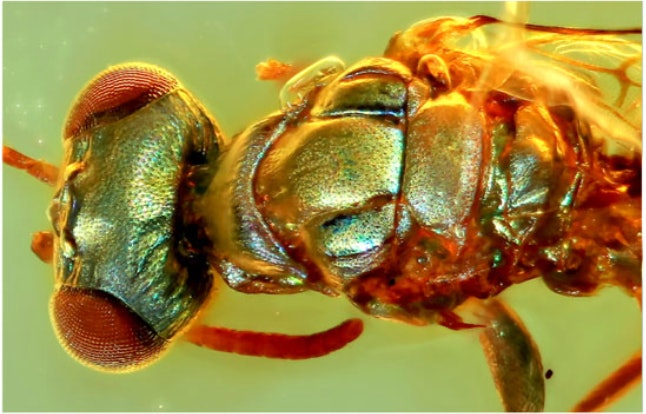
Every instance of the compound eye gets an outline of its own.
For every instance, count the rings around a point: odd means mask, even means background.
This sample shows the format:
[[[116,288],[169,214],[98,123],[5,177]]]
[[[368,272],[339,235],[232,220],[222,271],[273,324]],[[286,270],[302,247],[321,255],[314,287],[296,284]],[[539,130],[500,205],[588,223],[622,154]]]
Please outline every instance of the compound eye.
[[[69,287],[64,286],[54,294],[51,303],[51,313],[54,327],[61,343],[70,354],[81,363],[100,370],[115,372],[133,371],[145,367],[157,359],[168,343],[155,332],[153,328],[118,299],[107,293],[95,290]]]
[[[134,112],[178,87],[179,82],[169,73],[155,66],[138,63],[130,63],[109,68],[95,77],[78,96],[68,116],[64,131],[64,138],[72,137],[86,130],[124,117]]]

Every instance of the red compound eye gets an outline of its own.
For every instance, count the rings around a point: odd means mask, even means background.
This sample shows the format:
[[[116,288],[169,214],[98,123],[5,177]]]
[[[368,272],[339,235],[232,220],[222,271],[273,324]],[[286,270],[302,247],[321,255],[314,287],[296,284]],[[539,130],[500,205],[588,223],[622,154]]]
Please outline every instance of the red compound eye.
[[[140,317],[127,308],[122,302],[111,295],[100,291],[79,288],[63,287],[55,293],[51,303],[51,311],[54,326],[61,343],[71,355],[84,364],[105,371],[122,372],[143,368],[156,360],[167,345],[167,341],[162,338]]]
[[[83,131],[103,123],[110,122],[128,115],[175,89],[178,85],[178,81],[169,73],[155,66],[137,63],[115,66],[110,68],[100,74],[90,82],[77,98],[75,103],[69,113],[63,136],[67,138],[74,136]]]

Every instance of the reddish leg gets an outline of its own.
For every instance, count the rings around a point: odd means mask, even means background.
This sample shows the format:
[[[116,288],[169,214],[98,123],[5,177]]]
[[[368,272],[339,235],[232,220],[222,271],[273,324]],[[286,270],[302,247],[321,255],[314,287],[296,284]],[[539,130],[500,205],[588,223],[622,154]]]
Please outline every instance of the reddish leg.
[[[58,168],[50,164],[40,160],[36,160],[21,153],[7,146],[3,146],[3,162],[11,166],[25,171],[32,176],[41,181],[52,186],[56,183],[58,175]],[[53,234],[48,231],[42,231],[33,234],[31,246],[32,251],[45,263],[51,263],[53,255]]]
[[[53,254],[53,234],[48,231],[41,231],[33,234],[32,237],[31,249],[42,261],[49,264],[52,262]]]
[[[453,330],[461,330],[466,329],[481,328],[485,325],[477,324],[473,324],[464,322],[460,316],[454,312],[450,310],[444,310],[439,312],[438,323],[439,324]]]
[[[358,319],[350,319],[335,327],[325,331],[309,335],[291,335],[234,330],[223,328],[200,325],[193,328],[186,334],[186,338],[194,344],[219,351],[235,353],[243,355],[285,359],[303,359],[319,357],[340,349],[358,337],[363,329],[362,321]]]
[[[616,401],[638,383],[642,376],[642,356],[640,351],[631,357],[625,364],[620,367],[599,384],[574,407],[571,411],[578,412],[600,411]],[[641,309],[642,301],[642,290],[641,286],[635,286],[630,289],[637,300]]]
[[[259,80],[269,80],[285,82],[294,75],[299,72],[302,68],[298,68],[293,65],[269,58],[267,61],[259,63],[256,67],[256,73]]]
[[[11,166],[25,171],[32,176],[45,183],[53,186],[56,183],[58,175],[58,168],[50,164],[40,160],[33,159],[7,146],[3,146],[3,162]]]
[[[642,359],[641,352],[638,352],[622,366],[614,372],[602,382],[572,409],[572,411],[581,412],[600,411],[604,409],[610,404],[616,401],[641,379],[642,373]]]

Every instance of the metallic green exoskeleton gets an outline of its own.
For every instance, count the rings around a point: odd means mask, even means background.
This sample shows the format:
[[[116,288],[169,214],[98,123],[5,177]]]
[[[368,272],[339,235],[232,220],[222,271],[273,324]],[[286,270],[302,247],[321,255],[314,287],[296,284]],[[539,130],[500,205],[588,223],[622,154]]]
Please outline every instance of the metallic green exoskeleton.
[[[213,244],[213,264],[231,287],[244,292],[284,293],[308,290],[349,297],[359,308],[372,315],[421,325],[436,322],[452,327],[461,327],[451,310],[469,298],[488,298],[515,284],[541,275],[555,291],[576,295],[589,294],[608,279],[632,291],[640,285],[638,268],[641,261],[639,223],[640,193],[631,194],[626,188],[638,189],[638,159],[627,159],[620,189],[608,178],[615,173],[612,158],[599,155],[597,138],[590,135],[589,128],[564,101],[544,99],[540,93],[522,98],[500,90],[480,91],[460,74],[445,73],[461,86],[450,89],[435,76],[390,58],[367,58],[343,71],[334,57],[308,68],[285,86],[304,85],[282,109],[241,133],[219,160],[219,167],[205,196],[200,201]],[[606,245],[606,237],[584,224],[600,215],[607,215],[606,232],[623,234],[622,247]],[[614,207],[599,198],[609,192],[618,192]],[[594,201],[595,208],[579,208]],[[481,107],[473,107],[476,95]]]
[[[545,399],[540,353],[519,318],[498,301],[478,302],[479,321],[467,324],[455,310],[466,301],[492,298],[514,284],[539,277],[555,292],[576,296],[593,294],[602,285],[616,284],[637,297],[641,291],[641,78],[641,44],[611,36],[620,32],[524,26],[531,40],[511,42],[523,59],[486,43],[495,37],[486,29],[520,28],[483,15],[468,19],[446,17],[422,22],[392,38],[383,57],[366,58],[346,69],[338,58],[323,59],[289,79],[281,94],[282,107],[225,144],[218,127],[197,101],[165,71],[138,63],[109,69],[88,86],[72,109],[65,136],[65,158],[51,209],[57,287],[50,310],[61,342],[79,361],[106,371],[132,370],[149,364],[182,332],[197,345],[246,354],[290,358],[274,348],[288,342],[277,335],[255,336],[241,347],[239,331],[217,336],[211,328],[188,330],[210,297],[215,273],[240,292],[281,294],[312,290],[334,296],[343,295],[368,315],[419,325],[437,323],[455,329],[485,326],[481,339],[506,410],[541,410]],[[620,69],[597,70],[614,77],[622,87],[616,100],[607,99],[588,64],[560,45],[579,42],[593,36]],[[351,321],[325,333],[290,342],[292,349],[321,340],[294,358],[319,356],[343,346],[361,334],[361,322]],[[605,143],[619,142],[619,151],[607,151]],[[271,353],[253,343],[261,338]]]
[[[67,131],[73,131],[64,141],[65,157],[57,190],[49,211],[55,232],[54,260],[57,290],[52,301],[52,315],[62,340],[72,352],[85,361],[104,368],[127,368],[138,360],[137,351],[148,358],[155,355],[195,317],[211,294],[214,275],[206,259],[212,243],[204,232],[203,218],[194,207],[212,179],[221,145],[218,127],[197,101],[168,74],[156,68],[143,65],[113,67],[89,85],[71,113]],[[97,97],[106,78],[118,74],[135,89],[137,80],[128,80],[130,72],[163,76],[170,80],[167,90],[151,92],[149,97],[136,89],[132,100],[115,102],[111,108]],[[104,313],[119,313],[113,307],[127,309],[126,325],[137,325],[134,337],[117,321],[99,326]],[[101,349],[89,350],[98,339],[110,336],[123,342],[121,348],[117,342],[109,357]],[[94,298],[91,303],[71,308],[85,296]],[[81,106],[90,99],[91,95],[96,105],[89,110]],[[95,339],[89,335],[96,324]],[[144,84],[140,89],[158,87]]]
[[[533,26],[536,35],[523,51],[524,62],[486,46],[487,29],[501,22],[478,15],[470,19],[444,18],[422,22],[392,38],[384,56],[364,59],[346,69],[334,56],[316,63],[293,77],[282,90],[282,109],[243,131],[222,155],[212,183],[198,205],[206,220],[206,230],[213,242],[211,262],[231,288],[248,293],[289,293],[307,290],[348,297],[358,308],[373,316],[420,325],[438,323],[454,329],[472,327],[453,311],[466,300],[491,298],[513,285],[539,276],[556,292],[576,296],[589,295],[605,284],[618,285],[634,296],[641,292],[641,113],[628,116],[640,103],[641,83],[626,78],[640,75],[641,45],[612,37],[613,55],[623,66],[614,75],[625,90],[612,107],[604,99],[594,74],[581,75],[575,56],[563,63],[558,46],[568,33],[577,42],[583,34]],[[499,306],[483,341],[484,347],[500,351],[488,360],[508,410],[542,410],[544,393],[539,353],[519,321]],[[617,155],[607,151],[604,144],[614,139],[622,149]],[[585,35],[609,36],[609,32],[586,31]],[[521,389],[501,384],[512,379]],[[540,59],[554,57],[547,65]]]

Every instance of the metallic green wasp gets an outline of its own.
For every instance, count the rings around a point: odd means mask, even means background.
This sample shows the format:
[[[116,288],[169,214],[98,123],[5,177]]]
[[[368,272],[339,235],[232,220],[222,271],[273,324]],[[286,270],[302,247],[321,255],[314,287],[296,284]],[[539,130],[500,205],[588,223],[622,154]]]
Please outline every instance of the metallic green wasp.
[[[97,76],[81,93],[69,114],[64,133],[65,158],[60,169],[5,147],[4,161],[56,186],[49,213],[54,230],[36,234],[31,248],[45,261],[53,261],[56,274],[51,316],[61,344],[80,362],[100,370],[122,372],[143,368],[158,359],[179,336],[209,348],[250,355],[297,359],[326,355],[359,337],[363,323],[353,318],[328,331],[300,336],[235,331],[202,325],[201,314],[212,300],[216,278],[242,293],[282,294],[309,291],[344,297],[367,315],[418,325],[439,324],[455,330],[478,330],[505,410],[542,410],[544,403],[544,371],[538,349],[519,317],[494,297],[517,284],[539,277],[557,294],[589,296],[605,285],[617,285],[636,297],[641,297],[641,45],[629,37],[640,35],[642,30],[591,30],[540,26],[476,16],[471,18],[446,17],[423,21],[392,37],[383,56],[365,58],[349,66],[332,56],[291,74],[280,93],[281,108],[229,140],[195,97],[164,69],[137,63],[114,66]],[[641,357],[634,358],[612,378],[578,408],[600,408],[596,400],[627,388],[641,373]],[[284,76],[272,63],[262,73],[267,79]]]

